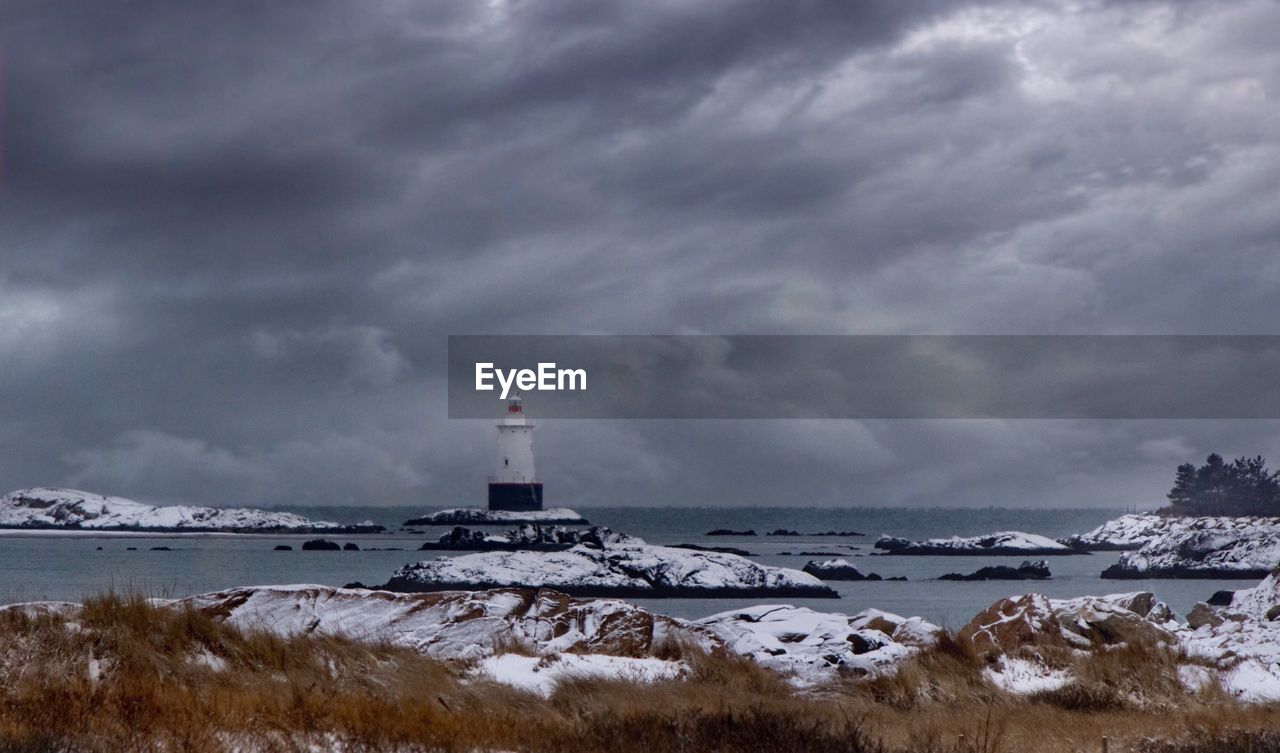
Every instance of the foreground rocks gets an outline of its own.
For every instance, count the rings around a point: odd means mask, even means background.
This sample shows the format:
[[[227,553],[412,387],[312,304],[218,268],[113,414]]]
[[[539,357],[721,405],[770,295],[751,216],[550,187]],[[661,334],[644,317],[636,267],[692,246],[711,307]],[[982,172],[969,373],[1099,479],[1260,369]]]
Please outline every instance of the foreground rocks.
[[[1086,648],[1135,642],[1145,645],[1175,642],[1175,637],[1163,625],[1173,619],[1172,613],[1148,591],[1135,593],[1056,600],[1037,594],[1002,599],[977,615],[958,632],[961,637],[970,641],[976,649],[983,652],[1008,653],[1027,646],[1048,646]]]
[[[489,591],[406,594],[307,585],[231,589],[175,601],[178,606],[188,606],[244,629],[264,630],[283,635],[311,633],[391,641],[439,659],[476,659],[506,651],[514,645],[541,655],[559,652],[596,653],[630,657],[649,656],[673,641],[712,651],[723,644],[711,630],[688,622],[656,614],[635,605],[609,599],[583,601],[549,590],[498,589]]]
[[[761,664],[772,668],[805,676],[812,670],[842,670],[858,675],[876,674],[891,669],[920,649],[933,645],[941,631],[938,627],[919,618],[906,618],[877,610],[868,610],[852,616],[822,612],[786,605],[761,605],[722,613],[699,620],[696,624],[711,630],[732,653],[751,657]]]

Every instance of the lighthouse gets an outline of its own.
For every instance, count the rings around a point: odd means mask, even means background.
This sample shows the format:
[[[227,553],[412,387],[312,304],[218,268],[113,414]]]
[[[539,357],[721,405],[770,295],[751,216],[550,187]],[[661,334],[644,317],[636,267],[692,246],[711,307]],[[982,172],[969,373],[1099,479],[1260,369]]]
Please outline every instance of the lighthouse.
[[[536,475],[532,442],[533,424],[524,412],[522,399],[518,395],[507,401],[505,417],[496,425],[498,433],[499,462],[498,473],[488,480],[488,506],[489,510],[512,511],[539,511],[543,509],[543,488]]]

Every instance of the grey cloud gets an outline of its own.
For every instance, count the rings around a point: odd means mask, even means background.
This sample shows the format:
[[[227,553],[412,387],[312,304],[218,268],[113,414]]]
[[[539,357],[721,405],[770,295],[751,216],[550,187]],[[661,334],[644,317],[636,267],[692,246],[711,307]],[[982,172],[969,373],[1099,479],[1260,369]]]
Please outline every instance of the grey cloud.
[[[82,481],[108,492],[224,503],[275,500],[457,503],[472,496],[493,455],[487,423],[445,420],[443,347],[448,333],[924,333],[1269,332],[1277,316],[1280,163],[1275,106],[1280,59],[1268,34],[1280,12],[1274,2],[833,2],[350,3],[346,2],[55,4],[17,0],[0,5],[0,44],[5,56],[5,175],[0,200],[0,486]],[[1273,422],[1005,424],[546,423],[538,432],[545,472],[568,501],[746,503],[1137,503],[1161,492],[1177,436],[1196,454],[1276,451]],[[633,483],[602,501],[621,465]],[[710,497],[731,476],[732,499]]]

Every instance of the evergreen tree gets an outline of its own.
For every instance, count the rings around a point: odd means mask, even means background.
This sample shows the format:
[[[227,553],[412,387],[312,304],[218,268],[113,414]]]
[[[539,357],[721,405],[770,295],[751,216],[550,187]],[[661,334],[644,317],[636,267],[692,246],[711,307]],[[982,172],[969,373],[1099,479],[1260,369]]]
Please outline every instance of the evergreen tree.
[[[1198,468],[1189,463],[1178,466],[1173,487],[1167,495],[1173,513],[1184,515],[1264,515],[1273,516],[1280,515],[1280,473],[1271,473],[1266,468],[1266,460],[1261,456],[1238,458],[1229,464],[1216,452],[1206,458],[1206,463]]]

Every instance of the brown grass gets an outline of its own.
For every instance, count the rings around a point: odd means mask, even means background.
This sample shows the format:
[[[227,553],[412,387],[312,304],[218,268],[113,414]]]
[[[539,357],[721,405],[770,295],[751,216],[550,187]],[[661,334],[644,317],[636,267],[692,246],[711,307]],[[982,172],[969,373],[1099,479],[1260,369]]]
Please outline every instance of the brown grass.
[[[1177,684],[1176,664],[1184,659],[1154,647],[1122,648],[1082,657],[1063,651],[1045,658],[1073,669],[1078,681],[1062,690],[1019,699],[996,690],[983,679],[984,660],[966,644],[948,636],[893,675],[869,679],[845,677],[802,693],[780,676],[746,660],[675,644],[662,650],[691,666],[684,679],[647,685],[603,680],[566,681],[547,699],[488,682],[463,680],[467,666],[435,661],[398,646],[319,636],[285,637],[233,629],[198,611],[156,607],[137,596],[108,595],[93,599],[71,617],[0,611],[0,751],[280,751],[340,749],[350,751],[572,751],[576,753],[665,753],[671,751],[862,753],[1025,753],[1098,750],[1105,734],[1114,752],[1169,753],[1280,751],[1280,708],[1269,706],[1245,707],[1215,693],[1188,694]]]

